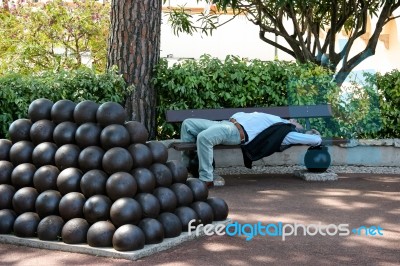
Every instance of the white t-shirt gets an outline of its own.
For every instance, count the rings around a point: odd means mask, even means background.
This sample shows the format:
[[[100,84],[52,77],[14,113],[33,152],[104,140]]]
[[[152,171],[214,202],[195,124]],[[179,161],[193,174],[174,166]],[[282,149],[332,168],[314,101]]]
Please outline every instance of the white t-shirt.
[[[231,116],[242,126],[248,135],[248,140],[246,144],[252,140],[260,133],[267,128],[274,124],[279,123],[290,123],[289,120],[284,119],[278,116],[273,115],[265,113],[256,112],[250,113],[238,112]],[[321,144],[322,140],[320,136],[307,134],[296,132],[289,132],[282,142],[282,145],[299,144],[311,145],[313,146]]]

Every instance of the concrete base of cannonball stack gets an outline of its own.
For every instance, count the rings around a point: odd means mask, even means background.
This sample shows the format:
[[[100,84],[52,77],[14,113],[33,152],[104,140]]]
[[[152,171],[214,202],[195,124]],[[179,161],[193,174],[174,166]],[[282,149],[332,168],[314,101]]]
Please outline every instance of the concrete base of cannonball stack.
[[[34,238],[23,238],[10,235],[4,235],[0,234],[0,243],[7,244],[19,245],[36,248],[54,250],[67,252],[87,254],[97,256],[117,258],[131,260],[137,260],[144,257],[149,256],[174,247],[184,243],[206,235],[203,227],[199,227],[198,234],[193,231],[189,234],[188,232],[183,232],[178,237],[170,238],[165,238],[161,243],[157,244],[145,245],[143,249],[124,252],[118,251],[111,247],[107,248],[92,247],[86,244],[67,244],[63,242],[53,241],[45,241]],[[220,226],[225,226],[232,222],[229,218],[223,221],[215,221],[212,223],[213,231],[207,228],[207,232],[213,232],[217,225]]]

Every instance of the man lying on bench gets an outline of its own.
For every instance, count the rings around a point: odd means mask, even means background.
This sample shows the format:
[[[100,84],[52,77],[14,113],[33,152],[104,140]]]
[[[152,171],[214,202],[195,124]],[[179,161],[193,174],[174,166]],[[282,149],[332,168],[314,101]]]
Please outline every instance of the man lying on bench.
[[[241,144],[245,166],[251,168],[252,161],[255,161],[279,151],[283,151],[282,147],[290,147],[290,145],[299,144],[314,146],[320,145],[322,140],[318,131],[314,129],[307,131],[294,119],[287,120],[277,116],[265,113],[257,112],[248,113],[238,112],[231,116],[230,121],[214,121],[205,119],[191,118],[184,120],[181,127],[181,142],[196,142],[199,165],[199,179],[206,182],[207,186],[223,186],[225,182],[222,178],[214,173],[213,165],[213,147],[220,144],[227,145],[237,145]],[[189,164],[189,152],[185,151],[182,154],[182,161],[188,168]]]

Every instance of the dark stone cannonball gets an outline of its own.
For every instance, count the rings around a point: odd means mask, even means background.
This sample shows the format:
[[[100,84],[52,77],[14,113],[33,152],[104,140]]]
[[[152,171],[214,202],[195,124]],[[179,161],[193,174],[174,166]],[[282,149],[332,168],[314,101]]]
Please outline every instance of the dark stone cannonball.
[[[48,190],[39,194],[37,198],[36,197],[35,207],[36,213],[40,216],[38,217],[43,218],[50,215],[58,215],[59,213],[59,204],[62,197],[61,193],[55,190]]]
[[[78,103],[75,107],[73,115],[74,119],[74,120],[77,124],[81,124],[89,122],[97,123],[96,116],[97,111],[99,107],[99,104],[90,100],[85,100],[83,101]]]
[[[191,204],[192,203],[194,198],[192,190],[185,184],[181,183],[175,183],[171,185],[170,188],[175,194],[177,198],[177,200],[178,206],[187,206]]]
[[[14,168],[13,164],[11,162],[3,160],[0,160],[0,184],[10,184],[11,182],[11,175]]]
[[[14,164],[12,165],[16,166],[23,163],[31,163],[32,161],[32,153],[34,149],[35,145],[32,142],[28,141],[20,141],[14,144],[13,144],[10,150],[10,161]]]
[[[148,131],[143,124],[137,121],[127,121],[124,126],[128,130],[130,137],[130,142],[133,144],[140,143],[145,144],[149,137],[149,135]]]
[[[70,220],[74,218],[83,218],[83,207],[86,200],[86,199],[82,193],[76,192],[70,192],[62,197],[59,204],[59,213],[62,218],[66,221]]]
[[[181,161],[177,160],[171,160],[166,162],[166,166],[171,170],[173,183],[185,183],[185,182],[188,177],[188,171],[186,167]]]
[[[149,169],[153,174],[155,176],[156,184],[157,187],[163,186],[164,187],[169,187],[173,182],[172,174],[170,169],[164,164],[160,163],[153,163],[149,168]]]
[[[33,177],[36,170],[36,168],[33,164],[29,163],[24,163],[15,167],[11,174],[11,182],[14,187],[18,189],[24,187],[34,186],[33,185]]]
[[[193,201],[205,201],[208,197],[209,190],[208,189],[206,183],[196,178],[189,178],[188,180],[187,178],[186,185],[192,190],[193,194]]]
[[[209,224],[213,222],[214,218],[213,210],[211,206],[207,203],[203,201],[195,201],[197,202],[193,202],[190,206],[197,214],[199,218],[199,223],[204,224]]]
[[[114,234],[116,230],[115,226],[110,222],[106,221],[99,221],[90,226],[90,227],[87,233],[87,241],[89,245],[89,246],[96,247],[112,247],[112,239]]]
[[[33,144],[37,145],[43,142],[53,142],[53,134],[55,127],[55,123],[49,120],[40,120],[32,124],[30,131],[30,138]]]
[[[78,168],[79,168],[79,164],[78,160],[81,150],[78,145],[72,144],[65,144],[58,148],[55,154],[54,158],[55,164],[60,170],[64,170],[71,167]]]
[[[168,212],[163,212],[158,216],[157,220],[162,224],[164,231],[164,237],[166,238],[170,238],[179,236],[182,232],[182,225],[181,221],[178,216],[177,217],[174,213]]]
[[[36,189],[31,187],[23,187],[15,192],[12,201],[13,208],[16,213],[19,214],[26,212],[34,212],[35,210],[35,203],[38,196],[38,193]]]
[[[125,224],[138,224],[142,217],[142,209],[140,204],[136,200],[132,198],[125,197],[117,200],[112,204],[110,211],[110,217],[113,224],[117,227],[121,226]]]
[[[35,100],[30,103],[28,110],[28,116],[31,121],[34,122],[44,119],[51,120],[51,110],[53,105],[53,101],[44,98],[40,98]]]
[[[60,172],[58,168],[56,166],[52,165],[46,165],[37,169],[33,177],[33,184],[39,193],[43,192],[47,190],[57,190],[57,178]]]
[[[163,212],[173,212],[176,208],[178,203],[177,202],[177,198],[175,194],[170,188],[164,187],[159,187],[154,190],[153,195],[159,200],[160,206],[160,211]]]
[[[11,182],[14,187],[18,189],[24,187],[32,187],[33,185],[33,177],[36,170],[36,168],[33,164],[29,163],[24,163],[15,167],[11,174]]]
[[[33,163],[36,167],[40,167],[46,165],[54,165],[55,163],[55,155],[58,148],[55,143],[49,142],[44,142],[39,144],[34,148],[34,149],[32,153],[32,161]]]
[[[151,142],[147,142],[146,145],[150,148],[151,154],[152,152],[153,163],[160,163],[164,164],[167,162],[168,158],[168,150],[166,146],[162,143],[157,141],[153,141]]]
[[[120,147],[114,147],[105,152],[105,153],[102,159],[102,165],[103,169],[106,173],[111,174],[118,172],[130,172],[132,168],[133,162],[132,157],[129,152],[125,149]]]
[[[35,174],[36,168],[33,164],[29,163],[23,163],[14,168],[14,169],[11,174],[11,182],[14,187],[18,189],[24,187],[33,187],[33,175]]]
[[[162,224],[157,220],[153,218],[145,218],[140,221],[140,222],[138,226],[143,232],[145,236],[145,244],[156,244],[161,243],[164,239],[164,230]]]
[[[40,221],[40,219],[37,213],[31,212],[25,212],[20,215],[15,219],[13,229],[15,236],[22,237],[35,237],[36,235],[38,225]]]
[[[108,177],[108,176],[104,171],[95,169],[94,170],[90,170],[83,175],[80,182],[80,188],[85,197],[88,198],[95,195],[102,195],[106,194],[106,184]]]
[[[81,218],[75,218],[66,222],[63,227],[61,233],[62,241],[67,244],[79,244],[86,243],[87,241],[87,233],[90,226],[88,222],[85,219]]]
[[[83,148],[91,146],[99,146],[100,144],[100,136],[102,128],[98,125],[94,123],[90,122],[82,124],[78,127],[75,133],[75,138],[76,144]]]
[[[12,142],[15,143],[19,141],[25,140],[30,141],[30,131],[32,124],[31,120],[27,119],[18,119],[11,123],[9,127],[9,135]]]
[[[143,232],[138,226],[131,224],[127,224],[118,228],[115,232],[112,240],[113,248],[118,251],[131,251],[138,250],[143,248],[145,244],[145,236]]]
[[[132,176],[135,178],[137,185],[137,191],[139,192],[143,192],[152,193],[156,185],[156,181],[154,176],[152,172],[149,169],[145,168],[136,168],[131,171]]]
[[[214,220],[217,221],[221,221],[226,220],[227,216],[228,218],[229,210],[228,206],[226,203],[222,198],[216,197],[209,197],[206,202],[211,206],[213,210]]]
[[[326,146],[318,146],[314,147],[309,147],[304,157],[304,163],[308,171],[312,172],[321,173],[326,171],[329,167],[331,163],[331,157]]]
[[[10,150],[12,146],[12,142],[10,140],[6,139],[0,139],[0,161],[5,160],[5,161],[9,161],[10,159]]]
[[[142,217],[145,218],[155,218],[159,215],[160,211],[160,204],[158,200],[153,194],[147,193],[140,193],[135,196],[135,200],[139,203],[142,209]]]
[[[77,168],[72,167],[62,170],[57,178],[57,187],[61,194],[65,195],[70,192],[81,192],[80,187],[80,182],[83,175],[82,171]]]
[[[86,220],[91,224],[92,224],[98,221],[102,221],[109,220],[110,214],[110,210],[112,203],[110,199],[107,196],[103,195],[94,195],[87,199],[83,207],[83,213]]]
[[[108,196],[114,201],[120,198],[127,197],[134,197],[137,191],[137,184],[135,178],[130,174],[126,172],[117,172],[109,176],[109,177],[106,182],[106,191]]]
[[[75,134],[78,127],[76,123],[70,121],[66,121],[61,123],[56,126],[53,132],[53,139],[54,141],[59,147],[66,144],[75,144]]]
[[[137,168],[141,167],[148,168],[152,163],[152,155],[150,150],[145,144],[139,143],[135,143],[137,144],[132,144],[128,147],[128,151],[129,151],[132,157],[133,161],[133,168]]]
[[[12,200],[16,191],[14,187],[12,185],[6,184],[0,184],[0,209],[13,209]]]
[[[130,137],[128,132],[124,126],[116,124],[106,126],[101,132],[100,137],[100,142],[102,147],[106,150],[107,150],[114,147],[128,147],[130,143]]]
[[[76,104],[70,100],[64,99],[60,100],[53,104],[51,111],[51,115],[53,122],[57,123],[57,124],[62,122],[69,121],[74,121],[74,111]]]
[[[125,123],[126,117],[127,117],[126,112],[123,107],[119,104],[115,102],[106,102],[102,104],[101,104],[98,109],[96,114],[96,118],[98,123],[103,126],[107,126],[113,124],[118,124],[122,125]]]
[[[78,161],[80,169],[85,172],[95,169],[102,169],[102,160],[105,152],[101,147],[95,146],[89,146],[82,150],[80,154],[79,153]]]
[[[17,216],[15,212],[13,210],[9,209],[1,209],[0,212],[0,234],[9,234],[13,231],[13,227],[15,220]]]
[[[65,224],[63,219],[59,216],[55,215],[51,215],[42,219],[39,223],[37,229],[37,233],[38,237],[40,240],[51,241],[56,241],[61,237],[61,233],[64,225]]]
[[[192,222],[191,225],[196,226],[198,225],[198,220],[199,218],[197,214],[192,208],[185,206],[180,206],[182,207],[178,207],[174,212],[175,216],[176,214],[180,220],[182,224],[182,230],[184,231],[188,231],[188,227],[189,223],[193,220],[195,220],[195,222]]]

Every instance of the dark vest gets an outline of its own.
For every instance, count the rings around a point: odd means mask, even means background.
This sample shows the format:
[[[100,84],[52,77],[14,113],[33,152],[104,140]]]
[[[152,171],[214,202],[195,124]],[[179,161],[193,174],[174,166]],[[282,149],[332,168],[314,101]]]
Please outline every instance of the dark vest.
[[[251,141],[247,144],[241,146],[244,161],[244,165],[248,168],[252,169],[252,162],[271,155],[276,152],[282,151],[281,144],[283,140],[289,132],[296,131],[294,125],[285,123],[277,123],[267,128],[260,133]],[[284,147],[288,148],[289,146]]]

